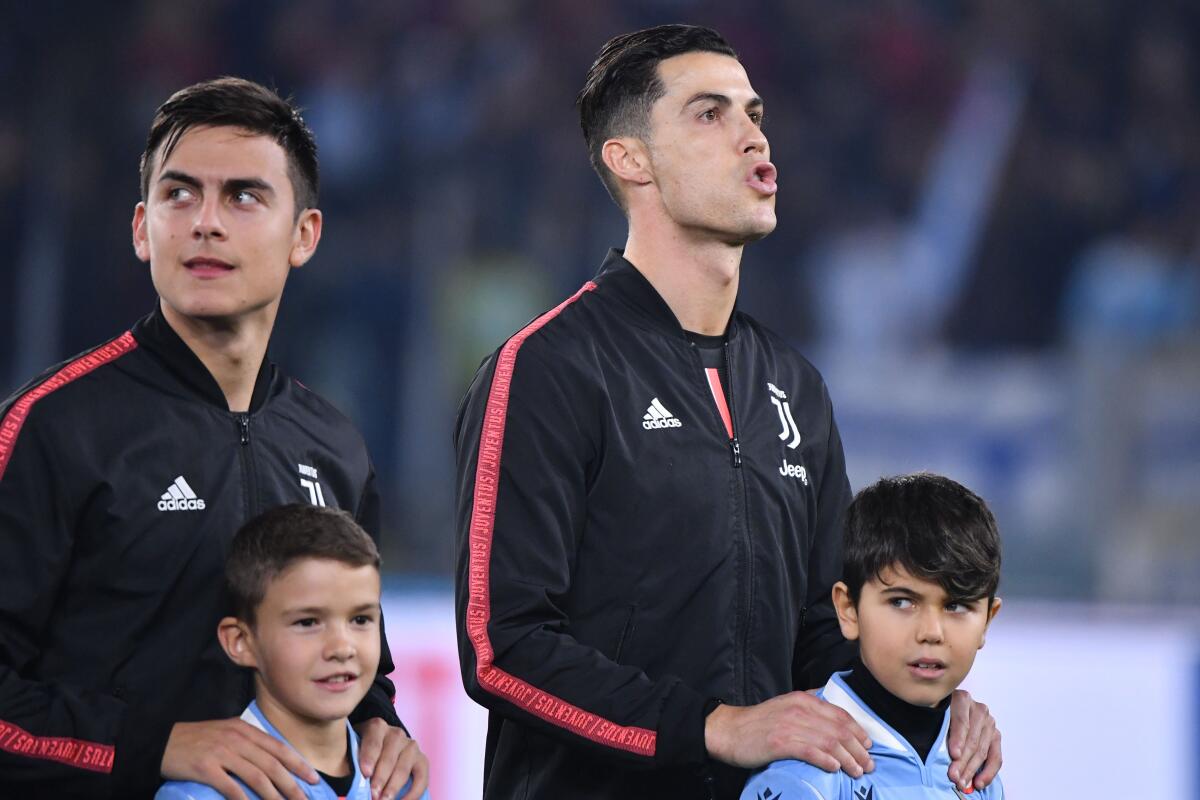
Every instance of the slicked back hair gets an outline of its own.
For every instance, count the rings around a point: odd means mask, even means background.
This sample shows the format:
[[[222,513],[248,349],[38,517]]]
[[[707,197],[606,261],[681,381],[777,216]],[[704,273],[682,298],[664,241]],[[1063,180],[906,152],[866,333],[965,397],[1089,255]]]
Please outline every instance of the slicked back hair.
[[[319,171],[315,139],[300,114],[300,109],[274,91],[254,82],[234,77],[222,77],[192,85],[176,92],[157,109],[140,162],[141,197],[144,203],[149,193],[149,183],[156,164],[164,162],[170,155],[183,134],[196,127],[230,127],[271,138],[285,151],[295,202],[294,216],[298,218],[301,210],[318,207]]]
[[[613,37],[603,46],[589,71],[583,88],[576,99],[580,121],[592,165],[615,202],[625,211],[626,207],[617,179],[603,163],[602,150],[604,142],[614,137],[631,136],[649,141],[651,107],[666,92],[658,71],[658,64],[665,59],[691,52],[712,52],[737,58],[737,54],[721,35],[710,28],[689,25],[671,24],[646,29]]]
[[[865,582],[879,578],[883,570],[899,565],[916,577],[938,583],[952,600],[967,601],[995,597],[1000,577],[1001,551],[999,536],[994,517],[983,500],[967,488],[947,477],[927,473],[885,478],[858,493],[847,511],[843,578],[856,605]]]
[[[226,560],[225,577],[234,616],[250,625],[254,624],[256,612],[265,597],[269,584],[298,560],[315,559],[336,561],[351,567],[372,566],[379,569],[381,560],[376,544],[346,511],[303,504],[292,504],[275,508],[249,521],[236,533]]]

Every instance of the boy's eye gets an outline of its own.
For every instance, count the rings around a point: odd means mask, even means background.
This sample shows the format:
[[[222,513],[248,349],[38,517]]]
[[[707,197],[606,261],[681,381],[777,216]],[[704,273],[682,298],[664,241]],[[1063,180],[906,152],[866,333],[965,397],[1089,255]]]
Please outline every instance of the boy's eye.
[[[375,620],[373,616],[363,614],[365,615],[357,615],[351,619],[354,625],[368,625],[373,624]]]
[[[293,624],[300,627],[309,628],[318,624],[318,619],[310,617],[296,620]]]
[[[899,609],[904,609],[911,608],[913,604],[911,599],[900,597],[894,597],[889,600],[889,604],[893,607]]]

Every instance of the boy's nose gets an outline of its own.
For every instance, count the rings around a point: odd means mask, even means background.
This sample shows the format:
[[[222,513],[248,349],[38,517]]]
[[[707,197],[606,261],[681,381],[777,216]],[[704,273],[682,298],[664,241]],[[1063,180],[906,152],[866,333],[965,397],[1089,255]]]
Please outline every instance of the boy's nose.
[[[919,641],[923,642],[940,643],[944,637],[941,618],[937,610],[931,609],[920,615],[919,624],[917,633]]]

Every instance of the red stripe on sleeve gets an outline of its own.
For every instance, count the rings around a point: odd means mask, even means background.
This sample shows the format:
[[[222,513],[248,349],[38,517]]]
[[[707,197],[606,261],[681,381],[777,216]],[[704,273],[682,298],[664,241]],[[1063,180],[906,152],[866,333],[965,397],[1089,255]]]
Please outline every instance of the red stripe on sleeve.
[[[127,331],[120,337],[72,361],[49,378],[28,391],[15,401],[0,422],[0,479],[2,479],[14,449],[17,437],[34,404],[44,397],[75,380],[135,349],[138,345],[131,332]]]
[[[15,724],[0,720],[0,749],[17,755],[59,762],[66,765],[101,773],[111,773],[114,759],[114,746],[62,737],[44,737],[34,736]]]
[[[649,757],[655,754],[657,732],[643,728],[619,725],[564,701],[500,669],[493,664],[494,652],[488,634],[490,615],[490,561],[508,401],[517,352],[527,339],[585,293],[597,286],[590,281],[571,297],[533,321],[509,340],[499,354],[485,410],[478,454],[470,532],[469,595],[465,625],[476,655],[476,674],[481,687],[531,714],[599,744]]]

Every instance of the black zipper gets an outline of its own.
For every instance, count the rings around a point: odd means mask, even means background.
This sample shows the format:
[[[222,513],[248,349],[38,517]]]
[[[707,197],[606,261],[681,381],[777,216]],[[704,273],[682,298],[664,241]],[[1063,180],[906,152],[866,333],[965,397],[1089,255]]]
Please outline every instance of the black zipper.
[[[748,702],[748,644],[752,615],[754,578],[753,545],[749,524],[748,495],[745,474],[741,469],[742,461],[737,433],[739,429],[736,420],[736,410],[734,394],[734,374],[731,354],[728,341],[724,345],[728,388],[727,395],[732,433],[730,444],[734,466],[742,492],[742,524],[745,565],[744,580],[739,583],[739,600],[742,604],[742,613],[739,619],[739,633],[737,643],[741,682],[740,691],[742,702]]]
[[[256,507],[255,500],[257,493],[256,479],[251,448],[250,425],[250,418],[248,413],[238,413],[234,415],[239,437],[239,454],[243,476],[244,498],[244,521],[251,519],[255,514]]]

